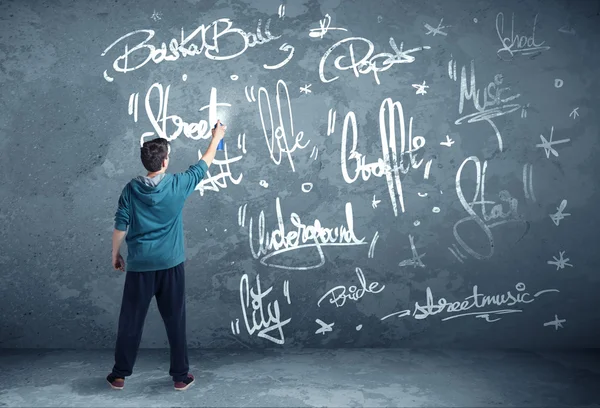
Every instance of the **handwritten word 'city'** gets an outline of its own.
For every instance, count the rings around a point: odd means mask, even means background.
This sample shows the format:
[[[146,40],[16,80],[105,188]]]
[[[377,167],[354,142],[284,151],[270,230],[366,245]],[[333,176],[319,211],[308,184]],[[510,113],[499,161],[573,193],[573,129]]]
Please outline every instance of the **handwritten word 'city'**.
[[[489,307],[514,306],[518,304],[528,304],[533,302],[540,296],[544,294],[554,292],[559,293],[558,289],[549,289],[538,291],[532,295],[525,291],[527,286],[520,282],[515,285],[517,292],[513,294],[510,290],[505,293],[493,295],[485,295],[478,292],[478,286],[474,285],[472,291],[472,295],[467,297],[462,301],[451,302],[442,297],[435,303],[431,289],[427,286],[426,293],[426,305],[420,305],[419,302],[415,302],[413,312],[406,310],[395,312],[380,319],[383,320],[393,316],[400,317],[404,317],[412,315],[416,320],[421,320],[440,313],[446,313],[451,315],[442,319],[444,321],[467,316],[473,316],[477,318],[483,318],[488,322],[494,322],[500,320],[500,318],[490,320],[490,315],[500,315],[512,313],[522,312],[522,309],[511,308],[507,308],[492,310],[480,310],[464,313],[472,309],[483,309]]]
[[[281,37],[272,35],[269,30],[271,19],[267,20],[264,29],[264,37],[262,30],[262,20],[258,20],[256,33],[248,33],[239,28],[233,28],[233,22],[227,18],[221,18],[207,25],[200,25],[187,35],[182,27],[181,32],[181,39],[173,38],[168,43],[164,42],[158,47],[148,43],[155,35],[155,31],[150,29],[137,30],[124,35],[112,43],[102,52],[101,56],[105,56],[117,44],[124,43],[123,54],[117,57],[113,63],[114,71],[124,73],[134,71],[144,66],[151,61],[158,64],[164,61],[175,61],[182,57],[194,56],[203,54],[209,60],[228,60],[238,57],[249,48],[272,41]],[[141,34],[145,36],[144,40],[135,43],[132,47],[129,42],[133,38],[139,38]],[[233,52],[223,53],[225,49],[233,49]],[[105,78],[110,81],[106,71]],[[131,60],[136,61],[135,65],[131,64]]]
[[[282,328],[291,321],[291,317],[281,322],[281,315],[278,300],[267,303],[266,308],[263,304],[264,298],[272,291],[272,287],[263,292],[261,289],[259,275],[256,276],[256,292],[249,284],[248,275],[244,274],[240,281],[240,302],[246,328],[249,334],[252,335],[258,330],[258,337],[264,338],[277,344],[284,344],[285,340]],[[278,330],[279,338],[272,337],[269,333]],[[249,322],[248,310],[251,306],[252,323]],[[267,314],[267,318],[265,321],[265,307]]]
[[[517,211],[518,200],[512,197],[508,191],[504,190],[500,191],[498,197],[504,204],[498,203],[485,199],[485,185],[487,165],[487,159],[482,166],[479,158],[472,156],[465,159],[459,168],[457,172],[455,181],[456,185],[456,192],[460,202],[468,216],[457,221],[453,228],[453,232],[456,239],[463,249],[477,259],[483,259],[490,258],[494,252],[494,240],[491,229],[499,225],[510,222],[523,222]],[[464,241],[459,233],[458,227],[467,222],[473,222],[480,227],[487,237],[487,242],[489,246],[489,252],[485,254],[478,253]],[[468,202],[464,196],[462,184],[463,170],[467,164],[472,162],[475,166],[476,174],[476,185],[472,202]],[[476,212],[473,207],[476,206],[481,206],[481,216]],[[489,214],[486,212],[486,205],[491,205],[492,207]],[[504,212],[503,205],[507,205],[507,212]]]
[[[355,301],[357,301],[365,295],[365,293],[370,293],[374,294],[379,293],[386,287],[383,285],[377,290],[375,289],[379,286],[379,282],[371,282],[367,288],[365,276],[361,269],[357,267],[356,271],[360,284],[360,288],[353,285],[347,288],[346,286],[342,285],[334,287],[324,294],[317,302],[318,307],[320,307],[320,303],[325,299],[329,297],[329,303],[334,304],[338,307],[342,307],[348,299]]]
[[[295,229],[286,232],[283,219],[279,196],[276,199],[277,229],[270,232],[265,230],[265,218],[264,211],[260,212],[258,220],[258,247],[255,252],[253,225],[253,217],[249,222],[249,242],[251,253],[255,259],[260,259],[261,264],[281,269],[296,270],[308,270],[317,268],[325,264],[325,259],[322,247],[327,246],[347,246],[366,245],[365,238],[358,239],[354,231],[352,203],[345,203],[346,226],[342,225],[334,228],[323,227],[318,219],[314,220],[313,225],[307,225],[302,222],[299,215],[291,212],[290,220]],[[307,265],[299,266],[285,265],[269,260],[273,257],[287,252],[301,250],[308,248],[316,248],[319,262],[312,262]]]
[[[385,176],[394,213],[396,217],[398,213],[397,207],[399,202],[401,211],[405,212],[402,184],[399,173],[407,174],[410,169],[418,169],[425,159],[417,160],[417,154],[425,145],[425,138],[421,136],[412,136],[413,118],[410,117],[407,131],[402,104],[398,102],[393,102],[390,97],[382,101],[379,112],[379,127],[382,146],[382,157],[378,158],[376,162],[366,163],[366,155],[357,151],[358,139],[358,131],[356,117],[353,111],[348,112],[345,118],[342,131],[341,154],[341,169],[344,180],[350,184],[356,181],[359,176],[365,181],[369,180],[371,176],[380,177]],[[351,146],[348,150],[348,125],[351,125]],[[399,131],[399,153],[397,148],[396,133],[397,127]],[[349,162],[354,164],[353,175],[350,170]]]
[[[512,15],[512,20],[511,33],[510,37],[504,37],[504,14],[501,12],[496,15],[496,28],[497,34],[502,44],[502,48],[498,49],[497,53],[501,58],[504,53],[510,54],[511,59],[516,53],[520,53],[523,55],[529,55],[550,49],[550,46],[543,46],[545,40],[538,44],[535,41],[535,33],[538,15],[535,16],[531,36],[515,34],[514,29],[514,12]]]
[[[414,62],[416,58],[410,54],[416,52],[432,48],[429,46],[416,47],[405,51],[403,49],[404,42],[398,48],[393,38],[390,38],[389,43],[394,53],[385,53],[373,54],[375,48],[373,43],[367,39],[360,37],[350,37],[339,41],[329,48],[322,57],[319,66],[319,73],[321,81],[325,83],[332,82],[338,79],[338,76],[326,78],[325,73],[329,56],[336,50],[342,46],[347,47],[347,55],[341,55],[336,57],[333,64],[336,69],[342,71],[351,70],[357,78],[362,74],[373,73],[376,83],[380,84],[378,73],[383,72],[387,70],[396,64],[405,64]],[[356,56],[355,52],[357,48],[362,49],[363,54],[362,58]],[[347,59],[350,62],[344,64]]]

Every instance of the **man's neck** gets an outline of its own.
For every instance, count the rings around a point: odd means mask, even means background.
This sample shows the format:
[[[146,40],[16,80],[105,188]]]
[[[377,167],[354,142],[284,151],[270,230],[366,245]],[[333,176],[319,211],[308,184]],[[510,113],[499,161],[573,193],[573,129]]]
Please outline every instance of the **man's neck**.
[[[152,178],[160,174],[164,174],[163,170],[158,172],[149,173],[148,172],[147,177]]]

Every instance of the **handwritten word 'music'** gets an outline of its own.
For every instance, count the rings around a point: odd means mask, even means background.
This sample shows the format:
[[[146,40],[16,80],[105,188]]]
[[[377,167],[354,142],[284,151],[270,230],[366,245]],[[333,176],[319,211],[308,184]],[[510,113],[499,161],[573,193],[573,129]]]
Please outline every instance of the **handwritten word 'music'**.
[[[137,30],[124,35],[112,43],[102,52],[101,56],[105,56],[110,50],[118,44],[124,42],[123,54],[117,57],[113,63],[113,69],[117,72],[127,73],[139,69],[151,61],[158,64],[164,61],[175,61],[182,57],[194,56],[203,54],[209,60],[229,60],[241,55],[250,47],[267,43],[281,37],[272,35],[269,30],[270,18],[266,22],[263,36],[262,29],[262,21],[258,20],[256,33],[248,33],[239,28],[232,28],[233,22],[229,19],[223,18],[214,21],[207,25],[200,25],[187,35],[182,27],[181,32],[181,39],[173,38],[167,43],[163,42],[158,48],[148,42],[156,35],[154,30],[147,29]],[[139,34],[147,37],[131,46],[129,42],[130,38]]]
[[[365,181],[369,180],[371,176],[380,177],[385,176],[392,205],[395,216],[398,215],[398,202],[403,213],[405,211],[402,184],[400,173],[407,174],[410,169],[418,169],[422,164],[424,159],[417,160],[417,152],[425,146],[425,138],[421,136],[413,136],[412,131],[413,118],[410,116],[407,132],[403,108],[401,102],[393,102],[390,97],[382,101],[379,112],[379,126],[381,142],[382,155],[376,162],[366,163],[365,155],[357,151],[358,137],[357,123],[355,114],[351,111],[347,113],[343,124],[341,148],[341,169],[344,180],[350,184],[356,181],[359,176]],[[428,178],[428,174],[431,163],[431,159],[425,166],[424,178]],[[351,146],[348,148],[348,141],[349,123],[351,127]],[[352,160],[355,166],[352,175],[349,170]],[[397,145],[397,133],[400,137]]]
[[[538,291],[532,295],[525,291],[526,287],[524,283],[520,282],[515,285],[517,292],[513,294],[510,290],[505,293],[492,295],[485,295],[478,292],[478,285],[473,286],[472,295],[467,297],[462,301],[451,302],[442,296],[435,304],[431,289],[427,286],[426,293],[426,305],[420,305],[419,302],[415,302],[413,311],[408,309],[390,314],[380,319],[383,320],[395,316],[400,318],[402,317],[411,316],[418,320],[426,319],[430,316],[442,313],[453,314],[451,315],[440,320],[445,321],[461,317],[470,316],[484,319],[488,322],[494,322],[500,320],[500,318],[490,320],[490,315],[499,315],[522,312],[522,309],[508,308],[485,310],[480,310],[469,312],[465,312],[472,309],[481,309],[507,306],[509,307],[521,304],[528,304],[533,302],[540,296],[544,294],[554,292],[559,293],[558,289],[549,289]]]
[[[287,270],[308,270],[317,268],[325,264],[325,259],[322,247],[327,246],[349,246],[366,245],[365,238],[358,239],[354,231],[352,204],[347,202],[345,208],[346,224],[332,228],[323,227],[318,219],[315,219],[312,225],[304,224],[298,214],[292,212],[289,219],[294,228],[286,232],[283,219],[279,196],[276,199],[277,229],[269,232],[265,229],[265,218],[264,211],[261,211],[258,220],[258,247],[255,252],[253,225],[253,217],[249,222],[249,243],[251,252],[254,258],[260,260],[261,264]],[[315,248],[319,260],[311,262],[307,254],[302,259],[308,259],[307,264],[301,266],[287,265],[270,259],[284,253]]]

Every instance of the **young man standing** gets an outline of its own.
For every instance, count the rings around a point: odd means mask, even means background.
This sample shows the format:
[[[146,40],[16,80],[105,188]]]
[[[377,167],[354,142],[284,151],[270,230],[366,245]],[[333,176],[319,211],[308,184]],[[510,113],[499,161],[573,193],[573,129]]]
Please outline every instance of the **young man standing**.
[[[158,138],[145,142],[141,149],[141,161],[148,172],[147,176],[140,176],[130,181],[122,191],[116,212],[112,243],[112,264],[115,270],[125,271],[125,262],[120,253],[120,247],[125,236],[128,249],[127,269],[120,312],[115,353],[115,364],[107,380],[113,389],[124,389],[124,378],[131,375],[141,340],[144,322],[152,298],[156,296],[157,305],[165,325],[170,347],[170,373],[176,390],[186,390],[194,381],[193,375],[188,373],[189,368],[186,333],[184,259],[184,241],[182,219],[182,211],[184,203],[204,177],[215,156],[218,143],[223,138],[226,127],[218,121],[212,132],[212,139],[207,150],[199,161],[184,172],[173,174],[166,173],[169,162],[170,146],[166,139]]]

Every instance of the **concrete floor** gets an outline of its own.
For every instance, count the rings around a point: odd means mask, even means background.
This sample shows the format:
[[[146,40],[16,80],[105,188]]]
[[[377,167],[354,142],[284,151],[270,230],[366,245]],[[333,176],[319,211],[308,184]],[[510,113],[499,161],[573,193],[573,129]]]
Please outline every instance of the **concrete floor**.
[[[95,407],[232,406],[320,406],[334,407],[349,406],[420,406],[459,407],[508,406],[531,407],[588,406],[600,407],[600,351],[556,352],[371,349],[317,350],[209,351],[189,350],[190,372],[196,376],[196,382],[188,391],[176,392],[168,375],[169,363],[168,350],[140,349],[133,375],[127,378],[124,390],[112,390],[105,379],[113,365],[113,352],[109,350],[5,350],[0,350],[0,407],[29,406]]]

